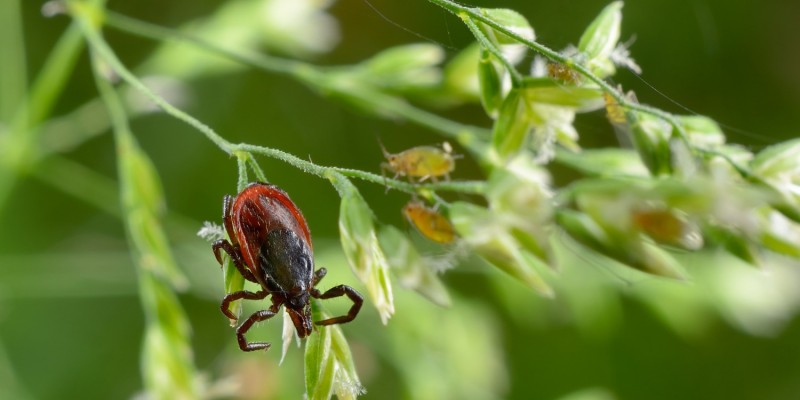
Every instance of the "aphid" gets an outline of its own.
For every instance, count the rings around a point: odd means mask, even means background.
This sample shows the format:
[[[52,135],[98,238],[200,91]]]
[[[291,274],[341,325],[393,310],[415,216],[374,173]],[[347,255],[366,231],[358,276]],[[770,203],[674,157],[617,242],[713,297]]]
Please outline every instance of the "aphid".
[[[346,315],[315,322],[317,326],[350,322],[355,318],[364,302],[362,296],[351,287],[344,285],[336,286],[323,293],[314,288],[326,274],[326,268],[314,269],[313,250],[308,226],[300,211],[284,191],[273,185],[262,183],[251,183],[234,198],[225,195],[223,205],[223,222],[231,242],[223,239],[216,241],[212,246],[215,257],[222,265],[221,250],[229,255],[234,265],[246,280],[259,284],[261,288],[258,292],[242,291],[226,294],[221,303],[221,312],[233,322],[237,319],[229,309],[230,303],[238,299],[261,300],[272,294],[272,305],[266,310],[257,311],[236,329],[239,347],[244,351],[267,350],[272,344],[265,342],[246,342],[245,335],[252,325],[276,316],[282,304],[293,322],[299,337],[303,338],[312,333],[310,297],[321,299],[346,296],[354,303]]]
[[[387,162],[381,164],[382,171],[389,170],[395,173],[394,179],[400,176],[406,176],[410,178],[418,178],[420,182],[424,181],[429,178],[434,181],[443,176],[449,180],[449,174],[454,170],[456,156],[452,154],[452,149],[449,143],[445,142],[441,149],[433,146],[420,146],[414,147],[396,154],[391,154],[382,146],[382,151],[387,160]]]
[[[575,85],[581,83],[582,78],[580,74],[575,70],[566,65],[559,63],[547,63],[547,72],[549,77],[563,82]]]
[[[413,200],[404,206],[403,213],[412,225],[425,237],[433,241],[444,244],[453,242],[455,239],[455,234],[453,226],[447,218],[433,209],[426,207],[423,203]]]
[[[605,105],[607,113],[607,117],[613,125],[618,126],[623,125],[627,123],[627,119],[625,115],[625,111],[623,108],[612,95],[604,91],[603,96],[605,101]],[[636,94],[632,91],[630,91],[624,96],[629,100],[633,102],[637,102]],[[621,86],[618,90],[622,91]]]
[[[684,216],[678,212],[668,209],[660,209],[644,209],[634,210],[631,215],[634,225],[653,239],[659,242],[680,247],[686,249],[695,250],[701,248],[703,244],[703,238],[699,227]]]
[[[662,242],[676,242],[683,236],[685,223],[672,212],[667,209],[648,209],[644,210],[635,210],[631,215],[633,223],[640,229],[656,240]]]
[[[617,125],[625,124],[626,120],[623,108],[619,104],[609,93],[605,92],[604,91],[603,96],[605,101],[605,105],[607,113],[607,118],[612,124]]]

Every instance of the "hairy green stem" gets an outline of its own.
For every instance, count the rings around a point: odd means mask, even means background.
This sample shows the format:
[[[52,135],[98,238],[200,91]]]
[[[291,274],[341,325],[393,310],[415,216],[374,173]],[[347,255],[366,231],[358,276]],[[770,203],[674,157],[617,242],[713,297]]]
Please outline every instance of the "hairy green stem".
[[[124,80],[133,87],[141,91],[150,98],[167,113],[185,122],[199,130],[226,153],[242,158],[254,169],[257,179],[267,181],[263,173],[248,153],[260,154],[283,161],[305,172],[325,178],[328,171],[335,171],[344,175],[387,186],[397,190],[415,194],[419,186],[366,172],[333,167],[322,167],[280,150],[247,144],[232,144],[209,127],[187,113],[175,107],[148,88],[121,63],[96,29],[88,20],[87,12],[80,8],[74,8],[73,12],[93,50],[105,62]],[[428,118],[432,115],[408,105],[405,109],[399,104],[394,107],[404,111],[413,118],[421,119],[439,127],[458,134],[464,134],[463,127],[441,117]],[[423,185],[422,188],[430,190],[449,190],[470,193],[483,193],[483,186],[478,182],[444,182]]]
[[[474,20],[466,16],[466,19],[463,14],[459,15],[480,44],[485,48],[501,62],[509,73],[511,78],[512,86],[516,88],[521,86],[523,80],[522,76],[512,63],[505,57],[500,49],[493,43],[492,43],[474,21]]]
[[[243,143],[235,146],[237,150],[262,155],[282,161],[303,171],[325,179],[329,178],[329,173],[334,172],[346,177],[355,178],[374,183],[383,185],[396,190],[412,194],[425,190],[444,190],[472,194],[483,194],[485,189],[484,183],[476,181],[446,182],[440,182],[421,185],[388,178],[380,175],[364,171],[346,168],[321,166],[280,150],[266,147]]]
[[[240,191],[250,182],[247,172],[247,162],[245,157],[237,157],[238,173],[238,177],[237,190]]]
[[[484,128],[459,123],[415,107],[402,99],[376,90],[361,88],[354,90],[353,86],[343,85],[338,79],[330,79],[335,68],[325,68],[298,61],[260,54],[248,54],[235,51],[182,32],[124,16],[108,11],[104,22],[108,26],[132,34],[160,41],[176,40],[185,42],[212,53],[220,55],[234,61],[269,72],[283,74],[294,78],[316,90],[329,95],[355,99],[377,106],[386,112],[408,120],[416,124],[430,129],[456,141],[476,155],[483,156],[490,131]]]
[[[98,12],[86,7],[78,7],[76,3],[70,3],[72,14],[79,23],[84,36],[98,56],[116,73],[126,82],[143,93],[168,114],[187,123],[197,129],[226,153],[233,155],[233,145],[218,134],[211,128],[185,112],[172,105],[145,85],[123,65],[116,55],[101,36],[98,29],[90,23],[91,12]]]
[[[252,154],[247,153],[247,157],[246,161],[248,165],[255,175],[257,180],[261,182],[269,182],[264,172],[256,161]]]
[[[231,50],[223,46],[212,43],[181,31],[164,27],[129,17],[106,9],[104,23],[108,26],[124,32],[158,41],[180,41],[185,42],[211,53],[215,53],[242,64],[253,66],[276,73],[280,73],[288,75],[295,75],[298,69],[306,67],[308,64],[292,60],[261,54],[247,54]]]

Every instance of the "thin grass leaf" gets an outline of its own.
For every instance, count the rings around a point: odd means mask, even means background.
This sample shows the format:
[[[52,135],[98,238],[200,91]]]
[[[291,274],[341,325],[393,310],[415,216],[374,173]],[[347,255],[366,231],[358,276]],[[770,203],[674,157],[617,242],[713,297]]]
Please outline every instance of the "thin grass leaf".
[[[147,156],[138,146],[129,128],[121,101],[113,88],[101,74],[97,60],[93,59],[97,86],[107,106],[114,128],[123,213],[134,259],[139,267],[140,296],[146,320],[145,337],[142,352],[142,373],[147,390],[152,396],[162,399],[195,399],[199,397],[194,364],[190,343],[190,325],[171,285],[181,285],[180,277],[158,217],[163,208],[159,179]]]

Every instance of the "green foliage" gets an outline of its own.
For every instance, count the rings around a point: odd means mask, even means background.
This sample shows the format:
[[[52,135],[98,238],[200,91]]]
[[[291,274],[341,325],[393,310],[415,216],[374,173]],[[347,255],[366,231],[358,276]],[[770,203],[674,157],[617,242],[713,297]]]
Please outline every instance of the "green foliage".
[[[130,129],[120,101],[111,85],[102,74],[102,63],[93,58],[96,81],[101,95],[106,104],[113,123],[123,216],[132,250],[132,254],[138,267],[140,297],[146,319],[146,323],[142,353],[142,374],[148,394],[159,399],[195,399],[199,397],[191,348],[189,342],[191,328],[174,291],[185,289],[187,282],[175,263],[170,247],[158,218],[164,211],[163,196],[158,176],[148,157],[139,147]]]

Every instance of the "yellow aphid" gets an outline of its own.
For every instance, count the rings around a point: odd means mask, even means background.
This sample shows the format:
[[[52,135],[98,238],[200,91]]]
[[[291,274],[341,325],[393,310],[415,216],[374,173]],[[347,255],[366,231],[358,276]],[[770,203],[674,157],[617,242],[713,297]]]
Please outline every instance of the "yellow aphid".
[[[608,118],[611,123],[615,125],[621,125],[626,123],[627,121],[623,107],[619,104],[615,98],[605,91],[603,95]],[[624,96],[629,100],[633,102],[637,101],[634,91],[630,91]],[[622,91],[621,86],[618,90]]]
[[[433,209],[426,207],[423,203],[413,200],[403,207],[403,213],[410,223],[424,236],[432,241],[444,244],[453,242],[455,239],[455,234],[453,226],[447,218]]]
[[[609,93],[605,92],[604,91],[603,96],[605,100],[605,105],[607,113],[607,117],[612,124],[623,124],[627,122],[625,117],[623,108],[619,104]]]
[[[381,148],[388,162],[380,164],[383,170],[389,170],[395,173],[395,179],[399,176],[406,176],[410,178],[417,178],[421,182],[429,178],[434,181],[443,176],[449,180],[449,174],[454,170],[456,157],[452,154],[452,149],[449,144],[445,142],[441,148],[430,146],[419,146],[394,154],[388,153],[385,148]]]
[[[652,209],[648,210],[637,210],[632,213],[632,220],[636,226],[648,235],[657,241],[669,243],[679,242],[684,235],[685,227],[686,223],[671,211],[666,209]]]

